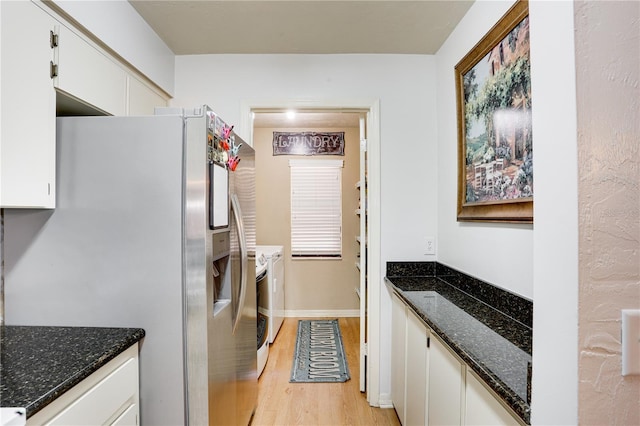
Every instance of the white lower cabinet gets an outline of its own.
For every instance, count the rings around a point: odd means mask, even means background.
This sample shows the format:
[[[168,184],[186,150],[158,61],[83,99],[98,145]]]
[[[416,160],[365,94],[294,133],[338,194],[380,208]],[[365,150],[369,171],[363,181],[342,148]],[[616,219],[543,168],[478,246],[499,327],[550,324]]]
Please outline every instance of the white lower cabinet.
[[[138,425],[139,409],[137,405],[131,405],[128,409],[117,418],[112,424],[112,426],[125,426]]]
[[[429,366],[428,387],[429,391],[428,412],[428,425],[460,425],[464,403],[464,389],[465,367],[443,342],[431,332],[429,350]]]
[[[466,382],[466,398],[465,425],[518,425],[522,423],[517,421],[511,414],[496,398],[476,376],[468,368]]]
[[[28,419],[26,425],[121,425],[139,425],[139,383],[138,360],[138,344],[135,344],[88,377]]]
[[[401,299],[393,293],[392,298],[392,342],[391,365],[392,369],[391,374],[391,388],[393,404],[401,424],[406,424],[405,419],[405,394],[406,360],[405,356],[406,352],[406,341],[407,307]]]
[[[392,300],[392,398],[393,404],[402,425],[419,425],[426,424],[427,414],[427,388],[428,356],[427,347],[428,331],[423,322],[411,311],[407,308],[403,301],[394,294]]]
[[[449,346],[445,343],[394,293],[392,297],[392,353],[391,388],[393,404],[402,425],[408,426],[421,425],[443,426],[448,425],[523,425],[521,421],[499,401],[499,397],[487,388]]]
[[[407,315],[406,364],[405,415],[406,425],[422,425],[427,424],[427,412],[429,404],[427,397],[428,370],[429,356],[427,348],[428,330],[422,322],[412,311],[408,310]]]

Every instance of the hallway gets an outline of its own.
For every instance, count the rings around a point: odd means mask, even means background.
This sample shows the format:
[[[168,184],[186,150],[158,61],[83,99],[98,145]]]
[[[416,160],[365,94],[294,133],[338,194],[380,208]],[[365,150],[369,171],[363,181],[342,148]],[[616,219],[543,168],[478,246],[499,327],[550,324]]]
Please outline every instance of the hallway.
[[[359,318],[339,318],[340,329],[350,372],[351,379],[344,383],[289,383],[298,321],[296,318],[286,318],[274,344],[270,349],[268,361],[264,371],[259,380],[258,406],[252,422],[253,426],[266,425],[400,425],[394,409],[382,409],[369,406],[364,394],[359,391],[358,381],[359,373]]]

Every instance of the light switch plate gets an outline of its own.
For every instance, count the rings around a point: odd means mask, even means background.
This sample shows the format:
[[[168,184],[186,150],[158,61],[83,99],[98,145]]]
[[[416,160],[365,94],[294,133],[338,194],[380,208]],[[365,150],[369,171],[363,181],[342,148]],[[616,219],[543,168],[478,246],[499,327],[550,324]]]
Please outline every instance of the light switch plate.
[[[622,334],[621,338],[622,350],[622,375],[640,375],[640,310],[622,309]]]

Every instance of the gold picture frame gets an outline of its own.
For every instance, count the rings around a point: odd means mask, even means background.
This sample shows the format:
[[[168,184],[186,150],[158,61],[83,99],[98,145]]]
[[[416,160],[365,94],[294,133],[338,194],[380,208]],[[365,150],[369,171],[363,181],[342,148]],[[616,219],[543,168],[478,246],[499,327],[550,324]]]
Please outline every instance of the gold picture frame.
[[[458,138],[458,188],[457,221],[533,223],[533,153],[531,115],[531,89],[529,51],[529,32],[528,1],[522,0],[516,2],[494,26],[455,67]]]

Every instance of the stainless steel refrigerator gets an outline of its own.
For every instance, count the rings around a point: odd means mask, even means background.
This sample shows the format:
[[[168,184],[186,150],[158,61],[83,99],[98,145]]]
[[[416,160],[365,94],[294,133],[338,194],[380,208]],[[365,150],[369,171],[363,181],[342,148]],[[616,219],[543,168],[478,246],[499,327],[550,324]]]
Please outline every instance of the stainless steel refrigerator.
[[[165,109],[150,117],[66,117],[57,119],[57,202],[55,210],[5,210],[4,237],[6,325],[39,325],[141,327],[147,331],[140,350],[141,425],[248,425],[257,402],[255,258],[255,182],[253,149],[232,132],[231,128],[206,106],[190,110]]]

